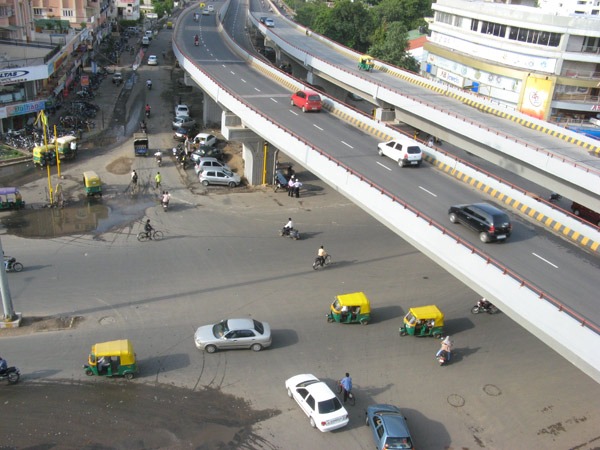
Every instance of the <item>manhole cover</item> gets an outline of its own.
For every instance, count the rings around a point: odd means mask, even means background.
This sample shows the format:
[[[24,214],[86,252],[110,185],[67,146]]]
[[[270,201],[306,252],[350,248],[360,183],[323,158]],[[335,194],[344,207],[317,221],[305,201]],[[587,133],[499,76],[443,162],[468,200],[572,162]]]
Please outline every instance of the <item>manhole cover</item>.
[[[492,396],[497,396],[501,395],[501,391],[497,386],[490,384],[486,384],[483,388],[484,392],[489,395]]]
[[[448,396],[447,400],[450,405],[456,407],[460,407],[464,406],[465,402],[464,398],[461,396],[456,394],[452,394]]]
[[[111,316],[107,316],[100,319],[99,322],[102,325],[107,325],[114,324],[115,322],[115,318]]]

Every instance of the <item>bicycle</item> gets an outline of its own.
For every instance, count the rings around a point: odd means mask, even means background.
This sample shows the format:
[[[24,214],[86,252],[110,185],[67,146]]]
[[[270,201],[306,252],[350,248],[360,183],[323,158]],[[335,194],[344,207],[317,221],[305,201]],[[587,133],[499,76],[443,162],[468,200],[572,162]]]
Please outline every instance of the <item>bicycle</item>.
[[[323,258],[319,257],[315,258],[315,260],[312,266],[314,270],[328,266],[332,261],[331,256],[329,253],[327,256]]]
[[[350,405],[353,406],[355,405],[356,399],[354,394],[351,389],[351,391],[348,392],[348,398],[347,400]],[[338,383],[338,394],[342,394],[344,390],[341,383],[341,380],[339,380]]]
[[[150,232],[143,231],[137,234],[137,240],[141,242],[149,240],[155,240],[157,241],[163,239],[164,235],[162,231],[154,230]]]

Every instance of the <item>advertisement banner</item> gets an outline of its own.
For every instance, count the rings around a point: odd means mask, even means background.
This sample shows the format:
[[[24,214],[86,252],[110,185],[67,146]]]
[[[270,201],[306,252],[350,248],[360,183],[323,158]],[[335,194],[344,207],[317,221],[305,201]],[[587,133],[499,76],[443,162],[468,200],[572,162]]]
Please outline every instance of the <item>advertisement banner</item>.
[[[546,120],[551,100],[550,94],[552,90],[553,80],[544,78],[527,77],[519,108],[519,111],[525,114],[538,119]]]
[[[49,74],[46,66],[33,66],[31,67],[26,67],[6,69],[0,70],[0,85],[7,85],[29,81],[42,80],[48,78]]]

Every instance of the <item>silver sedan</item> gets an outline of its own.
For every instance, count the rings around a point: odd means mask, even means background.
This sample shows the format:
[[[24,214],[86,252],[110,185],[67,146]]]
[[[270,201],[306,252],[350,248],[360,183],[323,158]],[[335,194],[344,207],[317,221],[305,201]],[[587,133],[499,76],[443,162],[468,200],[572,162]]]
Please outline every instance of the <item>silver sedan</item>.
[[[248,318],[240,318],[238,319],[227,319],[213,325],[208,325],[198,328],[194,336],[195,345],[198,349],[203,350],[209,353],[213,353],[219,349],[233,349],[238,348],[251,349],[254,351],[259,351],[270,346],[272,342],[271,335],[271,329],[268,323]]]

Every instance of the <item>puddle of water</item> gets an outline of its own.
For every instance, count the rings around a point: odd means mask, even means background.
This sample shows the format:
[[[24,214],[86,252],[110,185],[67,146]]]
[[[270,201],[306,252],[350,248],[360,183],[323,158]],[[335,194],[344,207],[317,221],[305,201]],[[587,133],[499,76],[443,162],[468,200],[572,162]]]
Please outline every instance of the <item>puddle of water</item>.
[[[150,198],[138,197],[135,201],[131,199],[118,199],[89,201],[85,200],[70,204],[63,208],[48,208],[23,210],[15,212],[1,219],[1,223],[6,227],[8,234],[28,238],[52,238],[61,236],[78,235],[86,233],[99,234],[129,226],[134,222],[143,218],[147,208],[156,205],[156,201]]]

